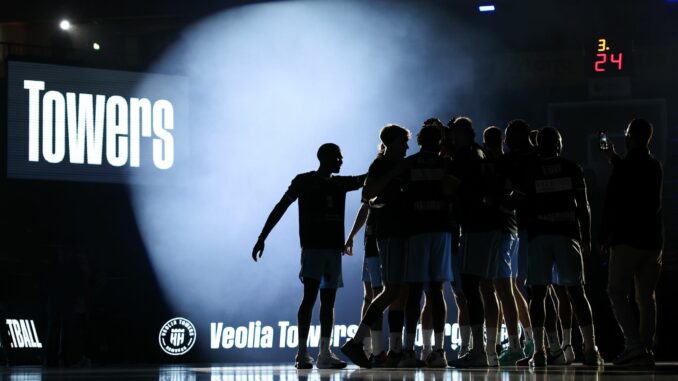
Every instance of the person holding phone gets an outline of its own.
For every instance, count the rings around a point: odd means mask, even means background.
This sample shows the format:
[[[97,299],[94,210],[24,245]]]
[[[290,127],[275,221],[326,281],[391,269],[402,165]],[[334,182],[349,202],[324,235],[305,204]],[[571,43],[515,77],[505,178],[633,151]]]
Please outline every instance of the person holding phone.
[[[626,156],[622,158],[616,153],[614,145],[603,141],[605,135],[601,134],[600,149],[610,160],[612,171],[607,188],[601,228],[601,252],[610,252],[608,286],[608,292],[616,318],[625,338],[625,349],[613,361],[614,365],[635,366],[654,366],[653,350],[656,328],[656,314],[655,291],[662,264],[663,235],[662,202],[663,171],[661,163],[651,155],[649,146],[653,133],[653,126],[648,120],[634,119],[629,123],[625,132]],[[635,311],[633,303],[637,305],[639,316]]]

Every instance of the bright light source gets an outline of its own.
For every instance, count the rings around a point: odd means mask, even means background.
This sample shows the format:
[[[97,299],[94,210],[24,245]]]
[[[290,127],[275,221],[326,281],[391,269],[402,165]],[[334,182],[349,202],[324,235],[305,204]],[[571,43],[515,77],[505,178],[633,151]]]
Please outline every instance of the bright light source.
[[[92,46],[94,50],[98,50],[96,51],[100,50],[101,47],[100,46],[97,42],[94,42]]]
[[[482,5],[478,7],[478,8],[480,12],[491,12],[495,11],[495,6],[493,5]]]
[[[71,25],[69,21],[64,19],[64,20],[61,21],[59,25],[62,30],[69,30],[71,27]]]

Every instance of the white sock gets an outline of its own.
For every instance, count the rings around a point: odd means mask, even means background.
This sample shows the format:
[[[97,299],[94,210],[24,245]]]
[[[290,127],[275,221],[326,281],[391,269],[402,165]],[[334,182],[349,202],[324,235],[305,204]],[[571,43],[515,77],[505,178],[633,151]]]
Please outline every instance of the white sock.
[[[487,354],[496,354],[496,343],[497,329],[493,327],[494,328],[487,328],[486,331],[486,342],[485,349]]]
[[[326,353],[330,351],[330,347],[331,339],[330,337],[321,337],[320,344],[320,353]]]
[[[460,330],[461,348],[468,350],[471,346],[471,327],[467,325],[462,325],[461,327],[460,325]]]
[[[367,354],[372,353],[373,350],[372,345],[372,340],[371,336],[370,336],[363,338],[363,349]]]
[[[515,350],[520,348],[520,343],[519,336],[515,335],[509,335],[509,349],[511,350]]]
[[[590,326],[580,327],[580,329],[584,343],[585,350],[590,350],[595,349],[595,338],[594,329],[593,325],[588,325]]]
[[[384,350],[383,334],[382,331],[373,331],[375,330],[371,331],[372,349],[372,353],[376,355],[377,355],[383,352]]]
[[[550,332],[546,332],[549,349],[552,354],[557,353],[560,349],[560,344],[557,331],[554,331]]]
[[[523,327],[523,330],[525,334],[526,339],[529,340],[534,340],[534,338],[533,331],[531,327],[526,327],[528,328]]]
[[[563,347],[567,347],[565,346],[571,345],[571,329],[563,329],[562,346]]]
[[[401,352],[403,348],[402,341],[402,333],[396,332],[390,332],[389,335],[389,351],[393,351],[393,352],[397,353]]]
[[[432,344],[431,340],[432,338],[433,330],[431,329],[422,329],[423,338],[423,344],[424,348],[431,348]]]
[[[444,331],[440,332],[438,332],[434,333],[434,349],[436,350],[443,349],[444,347]]]

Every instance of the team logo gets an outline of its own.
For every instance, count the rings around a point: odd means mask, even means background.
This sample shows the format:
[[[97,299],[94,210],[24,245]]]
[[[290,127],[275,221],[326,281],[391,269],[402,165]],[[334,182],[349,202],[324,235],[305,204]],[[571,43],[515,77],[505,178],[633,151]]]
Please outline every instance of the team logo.
[[[191,349],[195,342],[196,336],[196,330],[193,324],[187,319],[180,317],[176,317],[164,324],[159,333],[159,344],[163,351],[170,355],[175,356],[182,355],[186,353]]]

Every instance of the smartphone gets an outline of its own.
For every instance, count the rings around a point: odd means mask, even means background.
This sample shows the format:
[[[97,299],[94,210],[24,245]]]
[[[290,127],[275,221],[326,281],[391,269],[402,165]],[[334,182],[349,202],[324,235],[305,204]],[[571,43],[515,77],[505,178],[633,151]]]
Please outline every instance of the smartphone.
[[[604,150],[602,151],[608,150],[609,147],[607,135],[605,131],[600,131],[599,134],[599,146],[600,150]]]

